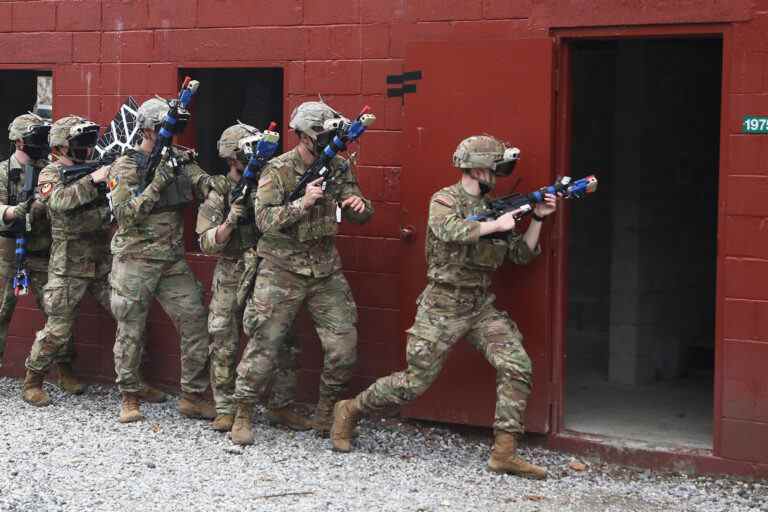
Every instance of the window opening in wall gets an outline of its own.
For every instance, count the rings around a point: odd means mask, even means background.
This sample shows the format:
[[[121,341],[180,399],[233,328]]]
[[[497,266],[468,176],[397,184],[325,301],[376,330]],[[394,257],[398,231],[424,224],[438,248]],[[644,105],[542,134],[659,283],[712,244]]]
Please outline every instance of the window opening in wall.
[[[187,75],[201,83],[191,108],[192,116],[190,124],[178,143],[193,147],[199,152],[199,162],[202,168],[212,174],[225,174],[227,170],[226,162],[219,158],[216,143],[223,130],[239,121],[252,125],[261,130],[265,129],[271,121],[277,121],[280,133],[284,134],[287,128],[282,126],[283,112],[283,68],[192,68],[179,70],[179,84]],[[196,208],[189,208],[186,220],[186,246],[188,251],[199,252],[194,230]]]
[[[621,40],[572,42],[572,117],[571,166],[574,177],[597,171],[601,185],[589,208],[572,208],[570,224],[568,313],[566,331],[566,366],[565,429],[663,444],[712,448],[718,171],[720,128],[722,48],[720,39]]]
[[[3,100],[0,104],[0,125],[5,129],[15,117],[30,111],[37,113],[44,117],[50,118],[52,111],[52,75],[50,71],[40,70],[0,70],[0,96]],[[2,143],[0,147],[0,161],[7,159],[10,154],[10,144]],[[6,132],[4,139],[8,137]]]

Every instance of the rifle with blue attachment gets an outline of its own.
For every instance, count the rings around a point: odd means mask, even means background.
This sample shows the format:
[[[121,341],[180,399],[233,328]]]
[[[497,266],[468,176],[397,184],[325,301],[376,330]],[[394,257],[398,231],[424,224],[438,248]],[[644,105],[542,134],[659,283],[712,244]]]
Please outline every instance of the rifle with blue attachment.
[[[156,169],[161,162],[168,154],[172,145],[173,137],[183,132],[190,117],[189,106],[199,87],[199,82],[186,76],[177,98],[169,101],[169,110],[166,114],[157,133],[157,139],[147,160],[145,178],[141,187],[142,191],[153,179]],[[175,163],[171,161],[172,167],[176,167]]]
[[[31,211],[23,218],[15,219],[9,231],[16,231],[15,246],[15,262],[16,268],[13,280],[14,295],[19,296],[28,295],[30,284],[29,275],[26,265],[26,235],[31,229],[31,217],[32,213]],[[34,199],[39,175],[41,170],[31,165],[26,165],[24,183],[21,190],[16,204],[29,203],[30,208]]]
[[[351,122],[343,118],[326,121],[325,129],[334,129],[335,133],[330,142],[322,151],[319,157],[315,160],[307,171],[303,174],[296,187],[287,198],[289,203],[303,196],[307,185],[319,178],[323,178],[323,190],[335,180],[337,171],[328,165],[339,152],[346,150],[348,145],[357,140],[376,119],[375,115],[371,114],[369,106],[365,106],[355,120]]]
[[[597,179],[593,174],[572,182],[570,177],[566,176],[560,178],[553,184],[526,194],[513,194],[492,200],[485,211],[470,216],[465,220],[482,222],[496,219],[505,214],[512,212],[515,218],[519,219],[531,213],[537,204],[544,202],[547,194],[567,199],[579,199],[596,191],[598,183]]]
[[[246,155],[250,155],[249,160],[238,183],[232,191],[230,198],[230,205],[246,200],[251,191],[257,188],[259,179],[261,172],[269,160],[277,150],[280,136],[276,129],[277,125],[275,122],[271,122],[266,130],[256,135],[244,139],[239,142],[240,147]]]

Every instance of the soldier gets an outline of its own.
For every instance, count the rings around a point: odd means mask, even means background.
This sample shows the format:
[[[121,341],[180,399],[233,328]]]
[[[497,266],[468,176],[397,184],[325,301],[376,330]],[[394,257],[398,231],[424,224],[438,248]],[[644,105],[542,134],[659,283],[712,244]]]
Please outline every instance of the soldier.
[[[459,339],[464,337],[482,352],[497,372],[497,401],[494,427],[495,443],[488,464],[492,471],[510,473],[545,479],[546,471],[525,461],[516,455],[516,436],[523,433],[523,416],[531,387],[531,363],[522,345],[523,336],[507,314],[494,308],[494,295],[488,291],[492,273],[508,258],[516,264],[525,265],[541,252],[538,243],[543,219],[556,210],[555,196],[547,195],[545,203],[535,207],[530,226],[524,235],[514,232],[515,218],[511,212],[489,222],[467,221],[466,217],[484,210],[488,201],[485,195],[493,189],[496,176],[509,176],[517,158],[504,160],[506,145],[491,136],[474,136],[461,141],[453,156],[454,165],[462,170],[461,180],[457,184],[440,190],[431,197],[426,247],[428,285],[417,300],[418,308],[415,321],[409,330],[406,353],[408,367],[404,370],[380,379],[353,399],[341,401],[335,405],[331,439],[335,451],[350,452],[353,430],[361,414],[381,411],[410,402],[425,392],[438,376],[449,351]],[[494,233],[504,237],[483,238]]]
[[[214,406],[202,396],[208,386],[207,368],[209,344],[201,286],[194,276],[185,259],[182,209],[197,197],[205,197],[210,190],[211,178],[195,163],[190,154],[175,147],[169,152],[172,156],[159,164],[151,181],[145,187],[146,161],[157,139],[157,133],[169,108],[165,100],[154,98],[143,103],[137,112],[143,138],[141,144],[121,157],[111,166],[109,183],[113,212],[119,226],[112,240],[111,308],[118,324],[114,349],[116,381],[122,394],[122,404],[119,421],[123,423],[143,420],[139,407],[141,384],[139,372],[147,316],[153,297],[158,300],[172,321],[181,339],[181,381],[182,395],[177,407],[181,414],[191,418],[214,419]]]
[[[0,367],[2,363],[8,328],[16,305],[16,297],[13,288],[15,239],[18,234],[13,229],[14,225],[23,225],[29,220],[31,230],[25,234],[27,255],[26,260],[30,286],[34,294],[39,310],[43,311],[43,289],[48,277],[48,261],[51,241],[50,224],[45,206],[40,201],[18,202],[28,173],[39,173],[48,163],[47,158],[50,151],[48,136],[51,124],[39,115],[29,113],[16,117],[9,126],[9,139],[12,143],[14,151],[10,158],[0,163],[0,231],[0,279],[2,283],[0,310]],[[63,350],[57,357],[59,372],[59,384],[66,392],[78,392],[83,389],[71,374],[71,351]],[[26,231],[22,226],[20,233]]]
[[[252,291],[259,260],[256,254],[256,245],[260,236],[253,219],[253,193],[248,194],[248,204],[230,203],[231,193],[240,180],[250,157],[243,152],[241,142],[259,136],[259,131],[251,126],[239,123],[224,130],[218,143],[219,156],[227,161],[229,168],[228,175],[212,177],[218,185],[208,195],[198,212],[197,225],[200,246],[204,253],[220,255],[214,272],[207,328],[212,338],[211,353],[211,381],[217,413],[211,428],[223,432],[230,431],[234,422],[235,406],[234,400],[236,359],[239,344],[244,304]],[[307,419],[293,412],[290,407],[294,398],[296,375],[295,338],[289,335],[289,341],[281,346],[278,356],[278,370],[272,385],[271,398],[267,406],[269,419],[295,430],[307,430],[311,427]]]
[[[358,223],[366,223],[373,213],[371,202],[363,198],[350,163],[338,156],[329,165],[346,168],[339,171],[340,182],[325,193],[320,179],[309,184],[303,197],[286,205],[286,200],[302,175],[318,156],[329,133],[324,127],[325,122],[342,117],[323,102],[305,102],[292,111],[290,124],[300,139],[295,148],[272,160],[263,171],[257,193],[256,224],[263,234],[258,246],[258,256],[262,257],[253,293],[244,313],[244,328],[249,340],[238,368],[235,396],[238,406],[231,438],[237,444],[253,444],[251,421],[254,401],[264,395],[275,371],[277,355],[294,321],[299,308],[306,300],[324,351],[324,364],[313,425],[320,432],[330,429],[333,404],[351,377],[356,358],[357,330],[357,310],[350,288],[341,270],[341,263],[334,241],[337,230],[337,207],[346,219]]]
[[[63,185],[60,175],[64,169],[90,159],[98,137],[99,126],[89,120],[76,116],[67,116],[56,121],[51,127],[49,137],[54,162],[43,169],[38,180],[37,200],[47,206],[50,218],[52,238],[47,283],[44,289],[43,304],[47,317],[45,327],[38,332],[26,362],[27,373],[22,397],[25,401],[36,406],[48,405],[51,401],[42,386],[45,373],[57,357],[63,357],[66,363],[58,369],[72,381],[72,392],[82,392],[82,387],[73,378],[68,362],[73,351],[71,340],[74,321],[81,301],[87,291],[104,307],[109,311],[109,257],[110,215],[105,195],[99,192],[98,184],[106,181],[108,169],[104,167],[69,185]]]

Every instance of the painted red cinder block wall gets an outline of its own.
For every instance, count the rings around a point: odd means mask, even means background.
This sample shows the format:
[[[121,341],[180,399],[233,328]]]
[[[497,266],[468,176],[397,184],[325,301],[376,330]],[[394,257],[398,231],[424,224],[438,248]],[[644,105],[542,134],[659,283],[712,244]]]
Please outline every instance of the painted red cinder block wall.
[[[285,72],[284,128],[293,106],[320,93],[330,103],[351,116],[364,104],[371,104],[379,119],[362,141],[359,176],[365,193],[375,202],[377,213],[372,223],[363,227],[344,225],[338,243],[360,310],[360,362],[354,385],[356,389],[402,364],[398,311],[400,187],[420,178],[418,169],[401,169],[404,111],[400,99],[385,97],[385,76],[402,72],[406,45],[411,41],[442,40],[545,38],[556,36],[560,28],[718,23],[724,33],[724,131],[720,176],[718,268],[717,391],[720,431],[713,454],[730,459],[768,463],[768,379],[765,375],[768,345],[768,210],[764,199],[768,186],[768,144],[765,137],[741,135],[740,121],[745,114],[768,114],[768,0],[660,2],[647,0],[574,2],[570,0],[350,0],[341,4],[327,0],[118,0],[0,1],[0,68],[37,67],[54,71],[54,116],[76,113],[107,123],[126,94],[141,100],[156,94],[168,96],[176,93],[179,68],[201,66],[281,66]],[[111,380],[114,322],[89,299],[85,301],[77,327],[78,369],[93,378]],[[166,317],[156,307],[151,314],[146,374],[153,379],[173,384],[178,378],[178,341]],[[29,298],[22,300],[10,330],[4,373],[21,376],[24,357],[42,317]],[[315,388],[320,347],[304,335],[302,394],[309,398]],[[212,264],[209,258],[190,254],[190,264],[204,283],[210,283]],[[296,139],[285,133],[286,148]]]

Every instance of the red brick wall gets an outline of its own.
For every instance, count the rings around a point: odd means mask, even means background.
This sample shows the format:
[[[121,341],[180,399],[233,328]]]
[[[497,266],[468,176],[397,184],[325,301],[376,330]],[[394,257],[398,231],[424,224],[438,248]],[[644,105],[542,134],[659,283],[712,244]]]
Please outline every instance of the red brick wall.
[[[768,439],[768,379],[764,372],[768,354],[768,210],[763,192],[768,191],[768,137],[740,135],[740,121],[744,114],[768,114],[768,0],[657,2],[647,0],[574,2],[570,0],[349,0],[342,5],[328,0],[135,0],[84,0],[0,2],[0,67],[35,64],[54,71],[55,116],[78,112],[106,123],[126,94],[143,99],[153,94],[170,95],[176,91],[178,68],[194,66],[282,66],[285,70],[285,126],[293,105],[318,94],[351,116],[364,104],[371,104],[380,120],[364,139],[360,159],[360,176],[365,193],[374,200],[378,214],[370,225],[359,227],[344,225],[338,243],[360,310],[360,362],[356,387],[400,364],[403,356],[393,349],[398,323],[399,192],[401,180],[419,179],[416,170],[401,170],[403,111],[400,100],[385,98],[385,75],[403,71],[406,43],[416,40],[549,37],[552,28],[693,23],[727,23],[725,51],[725,131],[721,171],[718,324],[719,389],[722,434],[716,452],[728,457],[752,460],[768,456],[746,449],[738,439]],[[113,323],[89,301],[77,330],[80,369],[95,377],[110,378]],[[151,322],[149,374],[172,382],[178,375],[176,338],[164,315],[155,310]],[[41,319],[25,299],[12,325],[5,371],[19,375],[30,340]],[[305,376],[315,376],[320,354],[316,343],[305,342]],[[202,280],[210,282],[211,262],[195,255],[189,259]],[[286,135],[286,146],[293,144],[292,136]],[[314,379],[304,388],[311,392]]]

